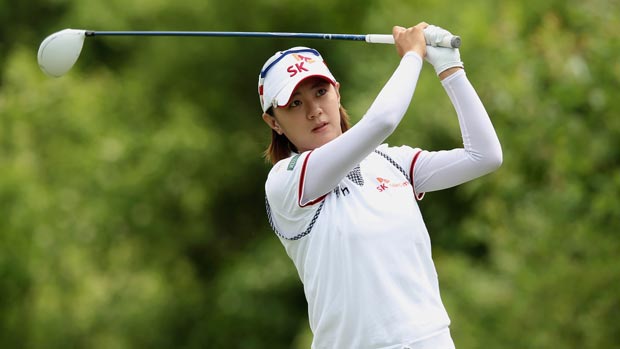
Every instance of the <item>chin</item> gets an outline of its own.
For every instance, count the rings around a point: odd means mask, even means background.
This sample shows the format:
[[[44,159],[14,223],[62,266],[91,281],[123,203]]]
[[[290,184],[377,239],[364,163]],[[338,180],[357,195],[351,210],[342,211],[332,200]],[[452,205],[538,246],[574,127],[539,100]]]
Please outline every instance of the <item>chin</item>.
[[[326,134],[325,136],[321,138],[321,141],[319,141],[320,145],[319,146],[325,145],[326,144],[337,138],[340,135],[338,134]]]

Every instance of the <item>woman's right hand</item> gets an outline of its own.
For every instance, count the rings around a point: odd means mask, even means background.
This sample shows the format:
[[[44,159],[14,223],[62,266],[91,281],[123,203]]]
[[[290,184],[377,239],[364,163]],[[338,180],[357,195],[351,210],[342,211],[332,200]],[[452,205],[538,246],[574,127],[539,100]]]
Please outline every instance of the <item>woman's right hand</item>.
[[[408,52],[412,51],[418,53],[422,59],[426,56],[426,43],[424,34],[424,30],[429,24],[422,22],[415,26],[408,28],[398,26],[394,26],[392,32],[398,53],[402,57]]]

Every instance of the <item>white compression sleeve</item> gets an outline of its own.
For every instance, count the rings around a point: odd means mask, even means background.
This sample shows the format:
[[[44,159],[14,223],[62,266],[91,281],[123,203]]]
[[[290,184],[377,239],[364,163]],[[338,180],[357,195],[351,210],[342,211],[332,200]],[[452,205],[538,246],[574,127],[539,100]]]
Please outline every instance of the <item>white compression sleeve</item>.
[[[310,154],[307,162],[302,194],[299,202],[302,206],[329,192],[358,164],[386,139],[395,129],[402,119],[411,101],[419,76],[423,61],[417,53],[408,52],[401,60],[399,65],[362,119],[352,128],[335,139],[316,149]]]
[[[415,164],[413,177],[415,192],[420,193],[439,190],[455,186],[496,170],[502,164],[502,152],[500,143],[487,113],[481,101],[473,87],[467,78],[465,72],[461,70],[443,80],[442,84],[456,110],[461,131],[464,148],[436,152],[422,151]]]

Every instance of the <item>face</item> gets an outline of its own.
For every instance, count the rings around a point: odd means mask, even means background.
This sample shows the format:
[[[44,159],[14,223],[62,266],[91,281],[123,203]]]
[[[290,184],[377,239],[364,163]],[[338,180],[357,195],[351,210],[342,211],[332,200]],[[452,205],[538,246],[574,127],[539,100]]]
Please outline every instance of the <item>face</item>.
[[[274,116],[263,114],[264,121],[275,131],[279,134],[284,134],[296,147],[299,152],[315,149],[334,139],[342,134],[340,123],[340,113],[339,109],[340,103],[339,84],[334,85],[321,78],[313,77],[302,81],[293,93],[288,104],[274,109]]]

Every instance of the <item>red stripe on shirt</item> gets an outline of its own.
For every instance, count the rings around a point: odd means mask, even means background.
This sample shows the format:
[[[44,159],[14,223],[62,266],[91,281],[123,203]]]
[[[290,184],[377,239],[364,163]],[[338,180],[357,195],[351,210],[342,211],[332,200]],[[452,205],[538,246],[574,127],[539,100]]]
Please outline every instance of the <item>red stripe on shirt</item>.
[[[418,201],[423,199],[425,193],[416,193],[414,183],[414,167],[416,163],[418,158],[422,151],[420,150],[415,154],[410,167],[410,173],[411,183],[414,193],[414,195]]]

